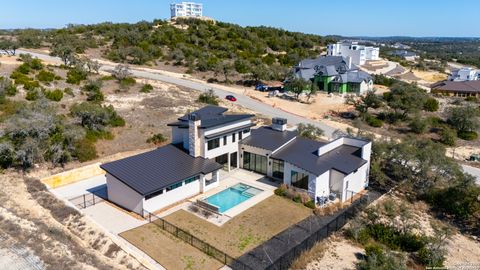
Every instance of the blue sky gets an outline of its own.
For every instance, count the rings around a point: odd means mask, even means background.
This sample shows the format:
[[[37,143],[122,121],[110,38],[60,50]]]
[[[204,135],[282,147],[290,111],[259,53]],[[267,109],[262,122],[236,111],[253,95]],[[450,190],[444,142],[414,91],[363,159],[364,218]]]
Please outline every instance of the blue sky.
[[[204,6],[204,14],[218,20],[245,25],[265,25],[278,27],[290,30],[324,35],[331,34],[360,36],[386,36],[397,35],[420,36],[467,36],[480,37],[480,28],[478,22],[480,11],[480,1],[475,0],[355,0],[220,0],[199,0]],[[62,27],[69,23],[82,23],[87,24],[107,21],[116,22],[133,22],[158,18],[164,19],[169,17],[169,0],[15,0],[11,1],[3,0],[0,10],[0,29],[31,27],[35,28]]]

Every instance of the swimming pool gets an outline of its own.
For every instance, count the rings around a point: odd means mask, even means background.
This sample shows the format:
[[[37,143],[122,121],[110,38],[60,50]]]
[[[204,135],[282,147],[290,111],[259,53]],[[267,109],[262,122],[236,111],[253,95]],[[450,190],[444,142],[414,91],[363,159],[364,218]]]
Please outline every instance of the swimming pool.
[[[215,206],[219,207],[219,212],[222,213],[243,202],[249,199],[262,192],[263,190],[241,183],[239,183],[226,189],[207,198],[205,201]]]

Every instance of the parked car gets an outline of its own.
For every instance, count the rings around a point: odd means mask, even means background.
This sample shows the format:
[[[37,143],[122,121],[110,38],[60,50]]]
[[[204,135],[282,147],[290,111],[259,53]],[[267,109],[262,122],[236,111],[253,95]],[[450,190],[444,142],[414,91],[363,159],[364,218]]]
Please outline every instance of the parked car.
[[[255,88],[255,90],[258,90],[264,92],[264,91],[268,91],[269,89],[269,87],[267,85],[263,84],[257,84]]]
[[[238,100],[232,95],[227,95],[226,98],[228,100],[233,102]]]

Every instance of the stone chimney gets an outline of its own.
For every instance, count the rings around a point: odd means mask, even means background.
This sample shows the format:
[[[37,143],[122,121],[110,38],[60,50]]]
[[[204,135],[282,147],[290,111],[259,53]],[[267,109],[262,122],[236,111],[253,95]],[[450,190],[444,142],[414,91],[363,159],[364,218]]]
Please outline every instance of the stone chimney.
[[[274,117],[276,118],[272,118],[272,123],[271,128],[278,131],[282,131],[282,132],[286,130],[287,126],[287,119],[283,118],[282,118]]]
[[[189,154],[194,157],[197,157],[201,155],[201,143],[200,132],[198,127],[201,125],[201,121],[200,116],[195,113],[192,113],[188,115],[189,127]]]

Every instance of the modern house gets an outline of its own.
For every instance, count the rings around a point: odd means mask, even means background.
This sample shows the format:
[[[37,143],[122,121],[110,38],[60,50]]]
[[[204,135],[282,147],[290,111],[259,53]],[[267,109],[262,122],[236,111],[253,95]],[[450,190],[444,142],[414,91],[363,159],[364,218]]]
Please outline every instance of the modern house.
[[[400,57],[408,61],[414,61],[419,57],[415,52],[404,50],[398,50],[390,52],[390,55]]]
[[[451,73],[448,78],[449,81],[469,81],[480,80],[480,70],[471,68],[469,67],[462,67],[464,68],[457,69],[453,69]]]
[[[358,65],[364,65],[366,61],[373,60],[379,60],[379,51],[380,51],[378,47],[359,45],[358,42],[337,42],[339,43],[331,44],[327,45],[327,56],[338,56],[351,57],[353,64]]]
[[[351,57],[335,56],[322,56],[315,59],[306,59],[301,61],[298,65],[294,66],[293,71],[296,77],[316,83],[320,90],[330,93],[334,93],[345,94],[349,93],[361,95],[367,91],[373,89],[373,78],[367,73],[360,70],[356,65],[352,64]]]
[[[171,14],[171,18],[178,17],[202,17],[203,15],[203,6],[201,3],[189,2],[182,2],[180,3],[172,3],[170,6]]]
[[[480,97],[480,80],[458,81],[450,81],[441,81],[431,85],[431,93],[433,93],[451,96],[460,97],[469,97],[471,96],[476,97]]]
[[[299,137],[296,131],[286,130],[286,119],[274,119],[272,125],[253,129],[252,114],[226,114],[227,109],[214,106],[208,106],[179,118],[176,122],[169,124],[172,128],[172,143],[152,151],[100,165],[106,171],[108,200],[141,215],[144,210],[153,212],[217,187],[220,181],[220,170],[230,170],[241,168],[259,173],[277,181],[305,191],[318,202],[326,202],[329,198],[344,201],[367,187],[370,162],[371,143],[360,139],[343,137],[330,142],[321,142]]]

